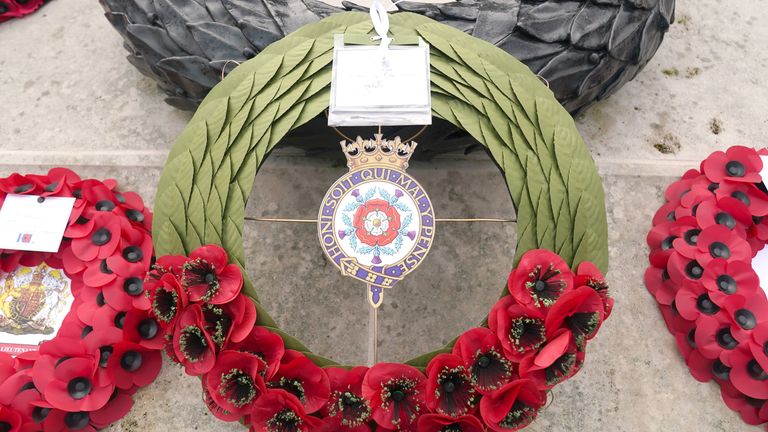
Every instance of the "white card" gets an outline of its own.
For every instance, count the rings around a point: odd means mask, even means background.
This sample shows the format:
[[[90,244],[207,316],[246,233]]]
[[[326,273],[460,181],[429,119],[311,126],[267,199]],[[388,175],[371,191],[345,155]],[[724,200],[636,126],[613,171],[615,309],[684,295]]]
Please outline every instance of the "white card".
[[[378,45],[343,45],[343,37],[337,37],[334,55],[328,125],[334,126],[419,125],[431,124],[431,102],[429,60],[429,46],[422,41],[417,45],[391,45],[387,48],[382,48]]]
[[[75,201],[74,197],[40,197],[32,195],[7,195],[0,212],[0,249],[51,252],[57,253]]]

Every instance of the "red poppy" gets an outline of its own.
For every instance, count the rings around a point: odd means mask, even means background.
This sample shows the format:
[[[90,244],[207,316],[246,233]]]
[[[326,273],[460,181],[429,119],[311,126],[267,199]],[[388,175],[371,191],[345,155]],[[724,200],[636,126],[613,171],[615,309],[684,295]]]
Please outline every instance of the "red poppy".
[[[32,195],[38,194],[42,189],[39,184],[38,184],[30,178],[17,173],[12,173],[11,175],[5,178],[0,178],[0,191],[4,192],[7,194]]]
[[[492,394],[483,397],[480,402],[480,413],[488,428],[498,432],[514,431],[524,428],[534,420],[546,400],[545,393],[537,388],[533,381],[526,379],[518,379],[507,384]]]
[[[468,330],[459,337],[453,347],[453,354],[459,356],[462,360],[475,388],[482,394],[487,394],[496,390],[511,380],[514,376],[513,365],[503,354],[503,348],[495,333],[489,329],[480,327]]]
[[[764,192],[760,191],[754,184],[744,183],[739,183],[723,182],[716,191],[716,196],[720,199],[726,197],[734,198],[740,201],[747,206],[752,216],[763,216],[768,215],[768,199]]]
[[[38,387],[45,399],[55,408],[67,411],[92,411],[103,407],[108,401],[115,387],[111,384],[95,378],[98,370],[98,361],[92,357],[67,357],[62,360],[58,359],[51,372],[50,379],[42,389]],[[37,374],[43,369],[35,369],[35,382],[37,386]],[[38,361],[36,366],[42,362]]]
[[[279,388],[287,391],[297,397],[304,407],[307,413],[312,413],[323,407],[328,400],[330,393],[330,386],[328,378],[321,368],[314,364],[309,358],[297,351],[291,350],[286,350],[282,358],[277,372],[268,383],[269,388]]]
[[[682,178],[668,185],[664,194],[666,201],[673,203],[677,203],[691,190],[694,185],[695,180],[699,177],[700,173],[694,170],[692,170],[685,173]]]
[[[163,328],[173,328],[179,315],[187,306],[189,302],[186,292],[173,274],[166,273],[161,276],[159,280],[153,279],[151,286],[148,282],[146,291],[150,301],[152,314],[156,317]]]
[[[717,225],[723,226],[732,231],[741,237],[746,239],[746,228],[752,224],[752,218],[747,207],[740,201],[734,198],[729,197],[725,197],[716,201],[702,203],[698,208],[696,215],[697,221],[702,229]]]
[[[718,258],[724,259],[728,261],[740,261],[747,262],[751,261],[752,252],[748,242],[743,238],[737,235],[723,225],[714,225],[703,229],[699,234],[697,241],[697,250],[695,258],[702,266],[706,266],[711,260]]]
[[[195,376],[203,375],[212,369],[216,360],[216,346],[206,330],[201,305],[193,304],[182,311],[176,323],[172,341],[175,356],[184,367],[187,374]]]
[[[23,420],[21,416],[16,410],[0,405],[0,430],[8,432],[18,432],[21,430],[22,422]]]
[[[671,230],[676,222],[664,222],[653,227],[649,232],[646,238],[646,241],[650,249],[649,259],[652,265],[658,267],[665,267],[670,254],[674,251],[673,244],[677,237],[672,234]]]
[[[736,294],[744,296],[751,296],[759,287],[759,279],[749,263],[740,261],[729,262],[724,259],[720,258],[709,262],[704,269],[704,273],[701,281],[703,285],[709,292],[709,297],[717,304],[723,306],[726,297]]]
[[[666,270],[670,278],[675,284],[679,286],[686,282],[692,282],[697,283],[703,275],[703,266],[694,259],[687,259],[676,251],[670,255]]]
[[[755,149],[742,146],[733,146],[724,152],[720,151],[714,152],[701,163],[701,172],[709,179],[714,182],[728,181],[750,183],[757,183],[761,181],[760,172],[763,166],[762,160]]]
[[[226,350],[221,352],[213,369],[203,379],[206,390],[213,403],[208,403],[209,409],[217,418],[227,421],[235,421],[252,410],[254,404],[259,397],[267,391],[262,375],[265,365],[260,358],[252,354]]]
[[[216,344],[220,347],[224,346],[229,342],[239,342],[248,336],[256,321],[257,315],[256,309],[252,300],[246,296],[242,295],[238,295],[233,301],[220,306],[207,304],[203,306],[204,315],[209,333]]]
[[[166,342],[165,333],[157,320],[152,316],[148,310],[131,309],[127,312],[124,321],[123,332],[124,340],[136,343],[149,349],[160,350],[163,348]]]
[[[141,387],[146,386],[153,382],[158,375],[162,365],[162,358],[160,352],[156,350],[148,349],[140,345],[129,342],[121,342],[114,345],[112,354],[110,356],[107,365],[107,373],[114,384],[121,389],[129,389],[135,386]]]
[[[442,353],[436,356],[428,363],[426,370],[427,374],[426,397],[427,406],[431,411],[455,417],[467,414],[473,409],[478,401],[479,396],[473,386],[471,377],[462,360],[458,355]]]
[[[598,293],[585,285],[563,295],[551,308],[545,320],[548,341],[561,328],[569,329],[578,344],[583,345],[585,341],[593,338],[596,334],[604,319],[605,309]]]
[[[82,261],[88,262],[98,259],[104,259],[112,255],[116,250],[120,242],[121,231],[120,218],[114,215],[107,213],[97,213],[87,222],[76,231],[73,227],[67,231],[66,235],[72,239],[71,247],[75,256]]]
[[[768,320],[768,300],[763,290],[756,290],[750,297],[739,295],[733,295],[729,296],[723,300],[723,313],[730,317],[731,327],[731,332],[736,339],[740,341],[744,341],[750,339],[754,330],[765,324]]]
[[[768,416],[765,407],[765,400],[751,398],[746,396],[727,381],[721,384],[721,396],[725,404],[731,409],[739,413],[744,422],[751,425],[759,425],[768,420]]]
[[[721,308],[710,299],[709,292],[699,283],[685,282],[676,295],[675,300],[675,305],[677,310],[682,317],[689,321],[696,321],[702,315],[713,315],[719,312]]]
[[[414,424],[420,414],[426,410],[424,394],[426,388],[424,375],[415,368],[404,364],[388,363],[378,363],[371,368],[365,376],[362,385],[363,396],[371,405],[373,418],[377,424],[384,428],[396,430],[403,430]]]
[[[608,318],[612,312],[614,301],[609,292],[609,287],[603,275],[597,267],[591,262],[586,261],[579,264],[574,279],[574,287],[586,286],[594,290],[600,297],[604,306],[604,319]]]
[[[397,238],[401,225],[400,216],[397,210],[386,201],[381,199],[372,199],[357,208],[353,220],[353,225],[356,230],[356,236],[361,242],[371,246],[383,246],[389,244]]]
[[[539,310],[527,308],[516,303],[514,298],[505,295],[492,308],[488,318],[489,328],[495,332],[502,345],[505,355],[513,361],[518,361],[528,353],[536,350],[546,342],[546,332],[544,316]]]
[[[363,366],[359,366],[348,370],[341,368],[331,367],[323,369],[329,378],[331,393],[328,401],[321,413],[324,418],[323,431],[334,432],[338,431],[355,432],[367,432],[371,430],[369,424],[371,413],[371,407],[367,400],[362,397],[362,381],[369,368]]]
[[[508,286],[509,292],[520,304],[544,309],[550,307],[563,293],[572,288],[573,284],[573,275],[565,262],[562,258],[550,251],[541,249],[527,251],[522,257],[517,268],[509,275]]]
[[[484,432],[485,429],[481,421],[476,417],[472,415],[467,415],[456,417],[440,414],[424,414],[419,418],[417,428],[419,432],[441,432],[445,431],[468,432]]]
[[[230,343],[227,347],[227,349],[251,353],[261,358],[266,363],[266,369],[264,373],[265,380],[268,380],[275,376],[281,364],[281,360],[285,352],[284,343],[280,336],[260,326],[255,326],[242,342]]]
[[[243,276],[237,264],[227,264],[227,252],[218,245],[207,245],[197,249],[190,254],[190,260],[184,264],[181,277],[182,284],[189,294],[190,300],[195,301],[203,301],[213,304],[222,304],[230,302],[239,294],[243,283]]]
[[[697,189],[698,190],[693,190],[686,194],[676,205],[674,210],[675,220],[679,220],[688,217],[696,216],[700,207],[706,203],[711,203],[716,201],[714,194],[707,190]]]
[[[753,355],[748,347],[740,347],[731,357],[730,381],[734,387],[749,397],[759,399],[768,399],[768,374],[763,366],[768,367],[768,365],[761,365]]]
[[[519,366],[520,378],[530,378],[539,388],[549,389],[576,374],[581,368],[585,355],[583,349],[579,348],[580,344],[569,330],[561,328],[553,334],[548,342],[538,352],[528,354],[521,362]]]
[[[661,206],[654,215],[652,219],[652,225],[656,226],[662,223],[676,220],[676,216],[675,212],[679,205],[679,202],[668,202]]]
[[[125,278],[136,277],[141,277],[150,269],[153,252],[152,237],[142,229],[134,229],[125,219],[121,219],[122,229],[122,233],[119,245],[116,252],[107,258],[107,264],[116,274]]]
[[[133,406],[133,400],[131,392],[123,390],[118,390],[113,395],[108,403],[103,408],[89,413],[90,421],[93,426],[98,430],[104,429],[111,424],[124,417],[130,410]]]
[[[133,309],[148,310],[150,307],[150,301],[144,290],[144,281],[141,273],[137,273],[137,276],[125,277],[117,277],[111,282],[105,285],[103,289],[103,294],[106,302],[116,309],[126,311]]]
[[[306,414],[303,406],[295,396],[281,389],[268,390],[265,394],[258,398],[251,413],[251,431],[257,432],[282,432],[286,431],[305,432],[315,431],[320,427],[321,423],[319,419]]]
[[[96,432],[97,430],[91,421],[91,413],[84,411],[69,412],[56,409],[51,409],[47,414],[43,423],[43,432]]]
[[[739,346],[739,342],[731,333],[729,318],[723,314],[718,314],[711,316],[700,316],[693,327],[695,348],[705,357],[712,360],[719,359],[725,359],[729,356],[728,352],[732,352]]]
[[[658,303],[662,305],[670,305],[674,300],[678,287],[671,279],[666,269],[649,266],[646,270],[644,277],[645,283],[648,290],[655,298]]]

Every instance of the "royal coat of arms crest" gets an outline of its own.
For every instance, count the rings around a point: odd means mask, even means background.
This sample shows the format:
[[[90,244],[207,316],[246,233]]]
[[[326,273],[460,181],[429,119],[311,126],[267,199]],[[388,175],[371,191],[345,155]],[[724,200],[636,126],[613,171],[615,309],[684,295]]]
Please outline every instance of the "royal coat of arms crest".
[[[350,171],[335,182],[328,191],[321,205],[318,220],[318,231],[321,244],[326,255],[345,275],[365,282],[368,287],[368,300],[373,307],[381,306],[383,298],[383,289],[391,287],[419,265],[431,248],[435,230],[434,208],[426,192],[416,180],[405,172],[410,158],[417,144],[413,142],[404,143],[398,138],[387,140],[377,133],[374,139],[364,140],[358,137],[354,142],[342,141],[341,145],[347,159]]]

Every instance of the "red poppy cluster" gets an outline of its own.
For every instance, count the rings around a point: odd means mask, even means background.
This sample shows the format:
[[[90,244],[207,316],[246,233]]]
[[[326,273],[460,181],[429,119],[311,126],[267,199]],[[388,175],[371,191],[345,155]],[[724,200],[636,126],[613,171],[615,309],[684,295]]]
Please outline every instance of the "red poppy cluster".
[[[55,338],[40,345],[39,350],[27,352],[14,357],[0,353],[0,431],[96,431],[123,417],[133,405],[132,396],[139,387],[146,386],[154,380],[161,368],[163,343],[159,323],[149,314],[150,300],[146,295],[144,279],[152,264],[151,213],[135,192],[119,192],[115,180],[82,179],[69,169],[54,168],[44,175],[14,175],[0,179],[0,207],[8,194],[38,195],[40,200],[50,197],[75,197],[75,203],[59,250],[55,253],[0,250],[0,272],[9,272],[21,265],[33,267],[43,263],[63,271],[70,279],[74,302]]]
[[[0,0],[0,23],[15,18],[20,18],[33,12],[39,8],[46,0]]]
[[[587,340],[593,338],[613,306],[603,274],[591,263],[582,263],[574,274],[557,254],[538,249],[526,253],[509,277],[507,294],[494,306],[489,317],[489,327],[473,328],[459,337],[452,351],[435,356],[423,371],[406,364],[380,363],[370,367],[318,367],[303,353],[286,348],[281,337],[266,327],[258,326],[255,306],[241,291],[243,280],[238,266],[228,263],[225,250],[210,244],[194,251],[189,258],[176,256],[160,257],[147,280],[152,315],[160,323],[162,332],[168,335],[166,349],[171,358],[185,367],[187,374],[201,377],[206,403],[213,415],[224,421],[242,421],[254,431],[281,432],[294,431],[349,432],[382,431],[515,431],[531,423],[546,400],[545,391],[574,375],[583,364]]]
[[[720,385],[722,397],[727,406],[738,412],[746,423],[755,425],[768,422],[768,308],[768,303],[757,274],[752,267],[752,257],[766,245],[768,238],[768,199],[760,174],[763,166],[760,156],[768,151],[738,146],[713,153],[701,163],[700,170],[690,170],[665,190],[666,203],[656,212],[647,240],[650,250],[650,265],[645,274],[645,284],[657,301],[669,330],[676,338],[680,350],[694,378],[702,382],[714,380]]]

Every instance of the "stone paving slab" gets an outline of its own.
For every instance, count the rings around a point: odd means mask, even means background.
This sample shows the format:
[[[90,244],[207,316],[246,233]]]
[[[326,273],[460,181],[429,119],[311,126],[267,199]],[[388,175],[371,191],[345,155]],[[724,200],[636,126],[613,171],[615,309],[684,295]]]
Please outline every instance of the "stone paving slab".
[[[555,389],[552,402],[528,431],[754,431],[721,403],[717,386],[698,383],[690,376],[641,279],[648,259],[644,239],[666,184],[711,152],[735,144],[764,145],[768,130],[768,57],[764,52],[768,34],[765,1],[678,0],[677,21],[649,66],[615,95],[577,117],[577,124],[595,158],[605,182],[611,249],[610,281],[617,303],[615,313],[591,344],[584,369],[578,376]],[[84,176],[113,177],[151,202],[166,152],[191,116],[165,105],[153,82],[142,76],[126,60],[121,40],[103,17],[101,8],[92,0],[53,0],[34,16],[0,25],[0,173],[41,171],[58,164],[73,166]],[[390,294],[381,312],[380,359],[401,361],[439,346],[482,319],[502,287],[514,252],[514,224],[443,225],[427,263]],[[349,363],[364,363],[367,358],[368,327],[362,287],[341,277],[323,258],[312,225],[289,225],[247,222],[245,238],[249,272],[278,323],[318,353]],[[429,163],[415,163],[410,170],[430,192],[440,217],[509,217],[514,213],[497,169],[481,152],[469,156],[447,155]],[[277,152],[260,171],[247,211],[252,216],[313,218],[325,189],[345,170],[340,160],[293,157],[290,152]],[[204,430],[216,431],[243,430],[239,425],[221,423],[205,412],[197,379],[185,377],[180,369],[168,363],[157,382],[139,393],[133,411],[110,431]]]

